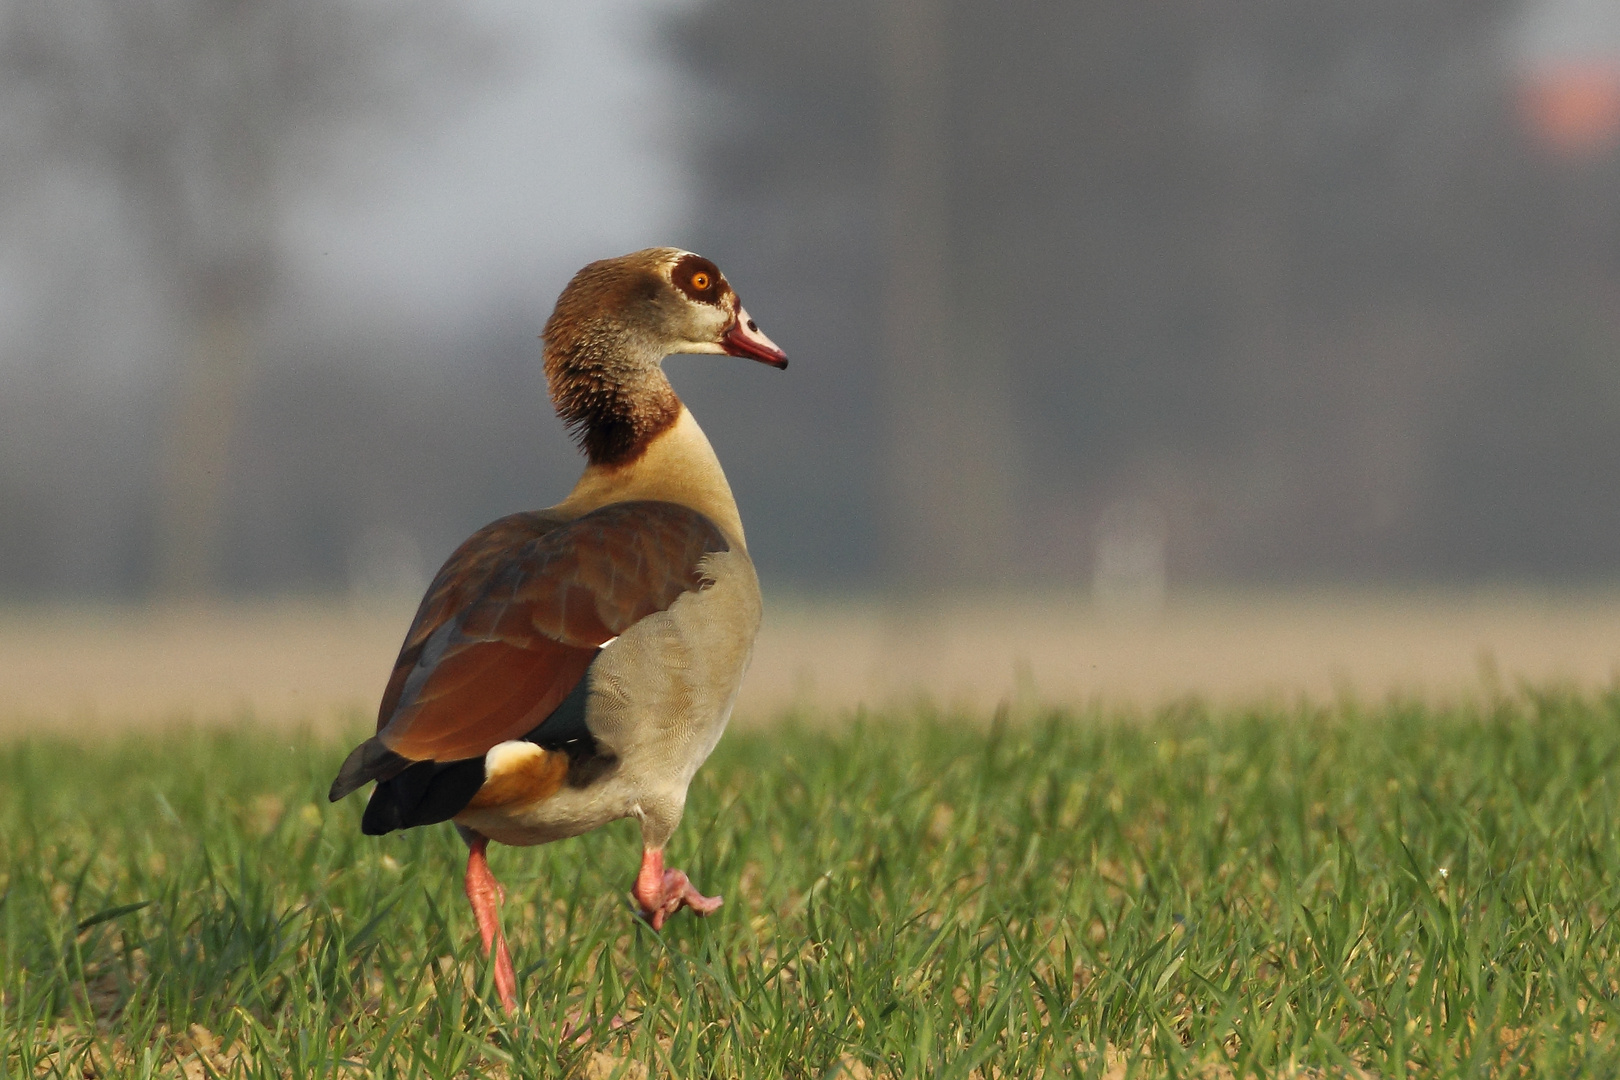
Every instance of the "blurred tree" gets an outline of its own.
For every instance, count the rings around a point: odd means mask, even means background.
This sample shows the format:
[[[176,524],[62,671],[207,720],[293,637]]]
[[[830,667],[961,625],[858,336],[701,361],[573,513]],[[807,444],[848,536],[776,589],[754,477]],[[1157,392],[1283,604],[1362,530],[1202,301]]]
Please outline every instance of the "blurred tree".
[[[980,322],[957,319],[953,314],[949,56],[944,0],[880,0],[884,47],[881,158],[883,405],[887,419],[880,487],[888,569],[893,579],[912,588],[992,583],[1006,567],[1012,537],[1013,433],[1007,407],[1007,344],[999,317],[1007,300],[998,290],[1008,268],[997,266],[996,253],[984,252],[978,284]]]
[[[133,231],[188,344],[175,364],[160,467],[153,586],[163,595],[209,592],[218,586],[223,510],[242,395],[277,278],[279,229],[284,209],[311,179],[321,176],[326,140],[443,89],[444,80],[424,76],[469,70],[485,51],[459,18],[423,1],[378,4],[354,0],[18,0],[0,8],[0,88],[11,114],[5,131],[10,170],[85,169],[114,187],[126,225]]]

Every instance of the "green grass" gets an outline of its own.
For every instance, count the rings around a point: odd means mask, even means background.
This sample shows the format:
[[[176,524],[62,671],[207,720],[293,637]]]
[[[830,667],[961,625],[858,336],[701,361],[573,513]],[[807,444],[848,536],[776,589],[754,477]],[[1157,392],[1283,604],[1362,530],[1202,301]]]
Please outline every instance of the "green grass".
[[[0,1076],[460,1077],[658,1075],[736,1077],[1325,1076],[1615,1076],[1620,1070],[1615,1017],[1620,936],[1620,698],[1528,694],[1449,712],[1414,706],[1211,712],[1192,705],[1144,718],[1079,712],[991,726],[983,718],[879,717],[730,734],[697,781],[670,857],[727,905],[706,921],[682,912],[657,936],[633,917],[624,897],[638,861],[638,832],[627,822],[548,849],[492,849],[527,1012],[513,1021],[500,1016],[460,885],[465,850],[447,825],[380,840],[359,835],[360,798],[330,807],[323,792],[346,745],[255,730],[111,736],[92,746],[38,739],[0,746]],[[595,1020],[583,1040],[562,1039],[565,1021]]]

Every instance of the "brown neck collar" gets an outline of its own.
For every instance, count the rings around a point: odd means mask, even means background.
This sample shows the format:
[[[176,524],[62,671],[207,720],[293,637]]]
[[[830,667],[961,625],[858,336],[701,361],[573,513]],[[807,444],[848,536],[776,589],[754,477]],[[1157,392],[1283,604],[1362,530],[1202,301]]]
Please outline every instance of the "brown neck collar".
[[[673,425],[680,416],[681,404],[656,358],[636,358],[626,342],[593,335],[567,348],[552,348],[549,341],[545,352],[545,369],[551,396],[557,412],[593,466],[622,466],[639,459],[652,439]]]

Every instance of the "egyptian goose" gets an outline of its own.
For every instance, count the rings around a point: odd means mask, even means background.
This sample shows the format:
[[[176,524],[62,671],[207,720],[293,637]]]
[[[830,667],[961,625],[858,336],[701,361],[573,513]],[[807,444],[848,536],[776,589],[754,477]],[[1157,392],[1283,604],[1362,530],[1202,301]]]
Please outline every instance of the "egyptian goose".
[[[688,784],[722,735],[750,656],[761,613],[760,593],[735,502],[710,442],[674,392],[660,365],[670,353],[730,354],[785,369],[788,357],[754,324],[714,262],[683,250],[655,248],[589,264],[565,287],[543,332],[545,373],[555,408],[588,457],[583,475],[567,498],[549,509],[506,516],[477,531],[450,556],[425,593],[383,694],[376,733],[350,753],[328,793],[333,802],[376,780],[361,826],[366,835],[452,820],[470,847],[465,884],[504,1009],[516,1010],[516,978],[497,914],[503,891],[486,863],[486,844],[535,845],[575,836],[620,818],[638,818],[645,850],[632,893],[654,930],[683,906],[708,915],[723,901],[697,892],[684,873],[664,865],[663,848],[682,817]]]

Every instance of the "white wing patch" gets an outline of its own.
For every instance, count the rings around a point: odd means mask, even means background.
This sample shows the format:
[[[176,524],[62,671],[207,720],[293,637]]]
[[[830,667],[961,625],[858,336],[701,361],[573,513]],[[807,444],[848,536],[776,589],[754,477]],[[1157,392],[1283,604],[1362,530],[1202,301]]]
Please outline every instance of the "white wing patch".
[[[523,763],[545,754],[544,750],[535,744],[524,741],[513,740],[498,743],[487,751],[485,757],[485,771],[486,781],[510,770],[516,769]]]

